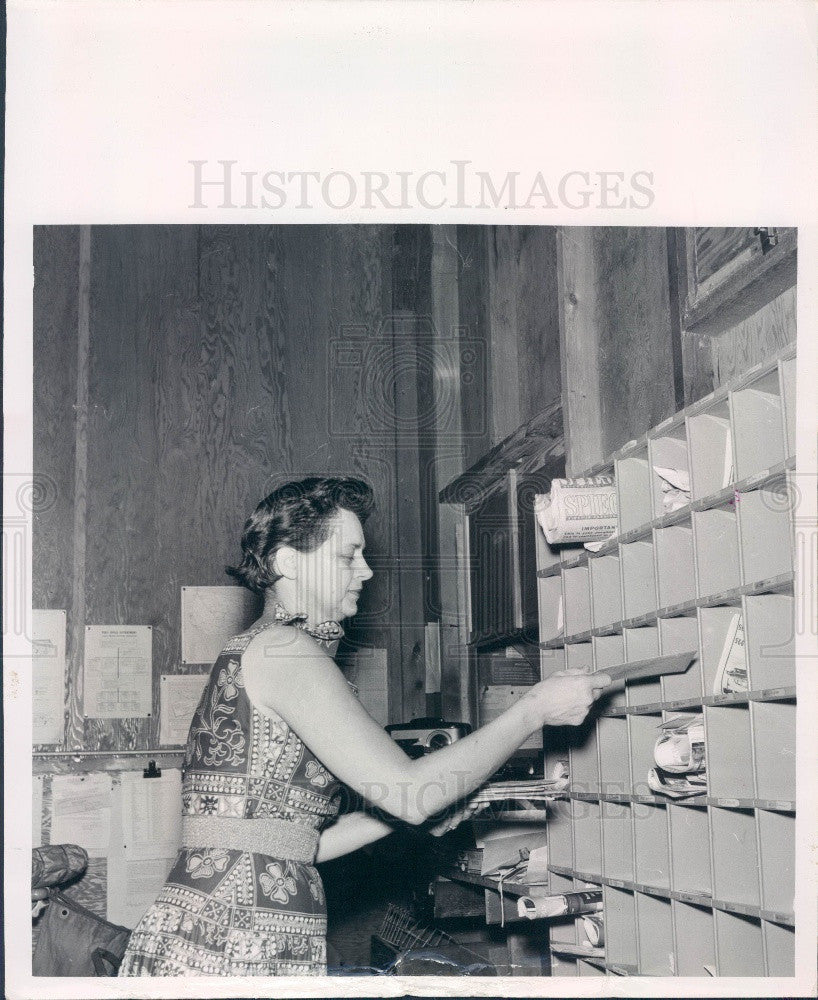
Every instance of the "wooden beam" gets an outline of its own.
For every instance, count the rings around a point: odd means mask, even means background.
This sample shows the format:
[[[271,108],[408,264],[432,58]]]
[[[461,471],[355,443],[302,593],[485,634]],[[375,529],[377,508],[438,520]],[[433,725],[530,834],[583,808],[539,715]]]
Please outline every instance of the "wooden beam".
[[[69,629],[71,657],[68,666],[68,714],[66,746],[80,749],[84,743],[84,721],[82,716],[84,643],[86,612],[85,584],[88,450],[88,407],[89,395],[91,226],[81,226],[79,231],[78,312],[75,454],[74,503],[73,589],[69,621]]]
[[[488,252],[491,380],[492,394],[492,442],[506,438],[510,431],[521,424],[520,395],[519,351],[516,309],[516,270],[512,267],[516,259],[513,230],[508,227],[491,227]]]
[[[400,670],[402,701],[400,712],[394,701],[394,686],[390,678],[390,721],[405,721],[425,715],[425,619],[421,534],[421,501],[418,424],[419,419],[417,370],[418,364],[417,322],[414,313],[394,311],[392,322],[392,384],[394,389],[395,439],[395,511],[397,528],[396,551],[399,557],[396,568],[399,586],[399,618],[394,624],[400,635]]]
[[[432,429],[435,453],[435,479],[438,488],[463,472],[465,460],[465,448],[463,435],[461,345],[458,231],[456,226],[432,226],[431,231],[432,245],[431,268],[431,305],[434,367],[434,420]],[[462,512],[452,505],[438,505],[437,566],[441,629],[441,710],[444,717],[456,721],[470,721],[469,700],[469,654],[465,642],[468,632],[467,610],[464,604],[458,560],[458,533],[462,526]],[[438,496],[427,498],[438,504]]]
[[[567,474],[577,475],[675,411],[674,355],[671,332],[666,234],[663,228],[563,227],[558,236],[558,270],[564,413],[567,436]]]

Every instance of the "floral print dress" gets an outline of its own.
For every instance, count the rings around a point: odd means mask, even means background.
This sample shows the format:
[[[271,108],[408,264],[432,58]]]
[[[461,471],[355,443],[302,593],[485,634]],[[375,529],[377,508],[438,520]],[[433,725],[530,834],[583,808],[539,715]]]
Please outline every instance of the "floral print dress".
[[[326,912],[323,885],[313,865],[241,850],[182,848],[159,896],[135,927],[119,971],[120,976],[224,975],[229,976],[321,975],[326,973]],[[190,727],[183,770],[182,815],[256,819],[271,817],[319,829],[338,812],[341,786],[282,719],[256,709],[246,694],[241,669],[241,655],[255,636],[272,623],[267,621],[232,639],[217,659]],[[298,618],[290,615],[283,622],[308,630]]]

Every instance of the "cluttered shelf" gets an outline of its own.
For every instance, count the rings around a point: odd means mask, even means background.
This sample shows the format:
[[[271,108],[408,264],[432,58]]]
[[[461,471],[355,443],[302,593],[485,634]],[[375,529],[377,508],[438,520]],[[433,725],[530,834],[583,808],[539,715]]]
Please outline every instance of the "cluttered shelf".
[[[559,636],[539,643],[540,648],[555,649],[568,645],[586,642],[592,638],[621,633],[626,628],[638,628],[657,623],[660,619],[686,616],[700,608],[712,607],[736,602],[743,597],[791,590],[795,579],[793,571],[757,580],[740,586],[673,605],[652,610],[640,615],[599,626],[569,635]]]
[[[429,889],[435,897],[435,912],[437,916],[480,916],[486,923],[504,926],[507,922],[528,921],[598,913],[602,908],[602,894],[599,888],[568,892],[552,889],[543,830],[536,838],[524,837],[529,847],[522,847],[520,836],[504,837],[489,836],[482,847],[460,852],[436,878]],[[466,897],[447,891],[447,886],[452,883],[467,887]],[[482,889],[484,897],[484,907],[476,903]]]
[[[797,805],[794,800],[783,800],[751,798],[734,798],[723,796],[707,796],[706,789],[683,799],[668,798],[659,795],[622,792],[597,792],[575,791],[569,789],[563,797],[569,800],[593,802],[634,803],[688,807],[699,807],[714,806],[727,809],[756,809],[775,812],[794,813]]]
[[[705,706],[702,712],[665,711],[655,716],[635,712],[626,717],[600,717],[588,739],[589,752],[570,751],[568,797],[576,801],[663,803],[697,799],[704,804],[733,809],[760,809],[778,812],[794,812],[795,795],[792,726],[796,706],[785,700],[740,702]],[[774,712],[769,719],[760,713]],[[623,756],[627,749],[629,762]]]
[[[542,579],[557,575],[564,570],[585,565],[590,560],[614,553],[620,545],[631,543],[648,537],[653,531],[681,524],[694,513],[704,512],[734,501],[743,494],[754,492],[781,481],[786,474],[795,470],[795,458],[791,456],[762,471],[733,482],[699,499],[691,500],[677,508],[627,530],[613,535],[594,545],[593,549],[566,548],[558,561],[537,571],[537,576]]]
[[[457,868],[449,868],[442,872],[439,877],[452,881],[460,882],[498,892],[502,891],[505,895],[517,897],[527,896],[533,887],[547,886],[548,882],[528,883],[522,881],[510,880],[506,881],[499,876],[495,877],[468,872]]]
[[[602,958],[577,924],[552,924],[549,938],[556,974],[787,975],[794,963],[795,740],[794,594],[794,354],[787,351],[652,429],[582,476],[556,482],[535,504],[541,664],[545,676],[565,667],[606,674],[618,665],[673,654],[689,660],[680,671],[615,683],[581,733],[554,733],[546,744],[548,760],[566,760],[568,804],[550,809],[548,828],[552,888],[595,885],[602,889],[606,946]]]
[[[766,702],[793,701],[796,697],[796,689],[793,685],[787,687],[763,689],[755,691],[739,692],[721,695],[700,696],[684,699],[654,702],[637,705],[616,705],[600,709],[599,716],[612,718],[630,715],[649,715],[673,712],[686,711],[704,706],[715,706],[742,705],[751,702]]]
[[[790,911],[777,911],[734,901],[714,898],[711,893],[682,891],[662,886],[652,885],[627,879],[613,878],[597,872],[588,872],[557,865],[549,865],[549,871],[562,877],[599,885],[658,898],[672,900],[699,907],[729,912],[790,926],[794,925],[794,914]]]

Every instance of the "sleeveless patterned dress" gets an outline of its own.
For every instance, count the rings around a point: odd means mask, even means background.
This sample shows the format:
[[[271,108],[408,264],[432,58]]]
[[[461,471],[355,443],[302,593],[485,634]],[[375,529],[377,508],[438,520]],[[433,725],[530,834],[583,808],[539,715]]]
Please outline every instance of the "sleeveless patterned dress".
[[[239,849],[182,847],[159,897],[135,927],[119,971],[119,976],[167,976],[218,975],[231,976],[322,975],[326,973],[326,906],[321,878],[314,865]],[[282,719],[254,707],[245,691],[241,667],[242,655],[254,637],[274,623],[293,624],[320,640],[344,634],[335,622],[309,629],[301,616],[291,616],[279,607],[276,611],[278,621],[259,624],[231,640],[216,661],[190,726],[183,770],[182,817],[225,817],[256,820],[269,817],[318,830],[339,812],[341,786]]]

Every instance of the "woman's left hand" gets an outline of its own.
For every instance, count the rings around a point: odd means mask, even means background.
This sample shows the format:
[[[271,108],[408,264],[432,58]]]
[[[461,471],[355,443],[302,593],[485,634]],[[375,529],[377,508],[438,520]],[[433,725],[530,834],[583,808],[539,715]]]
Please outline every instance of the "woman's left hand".
[[[45,909],[48,904],[49,892],[48,888],[31,889],[32,911],[32,918],[36,918]]]
[[[439,819],[430,826],[426,828],[426,832],[436,837],[440,837],[453,830],[465,820],[471,819],[477,812],[486,807],[486,803],[475,802],[476,794],[469,798],[457,804],[443,815],[443,819]]]

